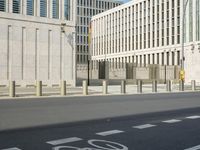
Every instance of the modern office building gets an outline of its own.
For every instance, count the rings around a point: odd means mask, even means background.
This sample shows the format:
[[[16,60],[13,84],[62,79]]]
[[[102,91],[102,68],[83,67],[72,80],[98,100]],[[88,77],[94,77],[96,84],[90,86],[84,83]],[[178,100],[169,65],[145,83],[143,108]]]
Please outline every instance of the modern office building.
[[[0,84],[6,85],[9,81],[13,80],[17,81],[17,84],[26,85],[34,84],[36,80],[40,80],[48,85],[59,84],[61,80],[66,80],[68,84],[75,85],[75,62],[75,43],[76,1],[74,0],[0,0],[0,71]]]
[[[196,80],[200,83],[200,5],[200,0],[189,0],[187,5],[186,14],[185,29],[184,33],[182,32],[183,24],[183,9],[186,1],[182,0],[134,0],[127,3],[97,15],[92,18],[92,60],[106,60],[113,62],[133,62],[140,66],[143,65],[153,64],[166,65],[181,65],[183,56],[185,57],[184,65],[186,81],[187,82],[191,80]],[[184,45],[184,53],[182,53],[182,37],[185,36]],[[118,68],[118,63],[113,67]]]
[[[92,16],[103,12],[113,8],[121,4],[122,4],[122,2],[113,0],[77,0],[77,63],[84,66],[84,64],[87,64],[89,54],[88,35],[89,31],[89,27]]]

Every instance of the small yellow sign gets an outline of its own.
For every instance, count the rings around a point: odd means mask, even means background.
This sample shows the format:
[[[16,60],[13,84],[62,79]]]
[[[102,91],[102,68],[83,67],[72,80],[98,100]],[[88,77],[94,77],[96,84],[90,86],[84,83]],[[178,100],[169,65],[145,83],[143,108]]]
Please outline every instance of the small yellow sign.
[[[182,70],[180,70],[179,77],[180,80],[185,80],[185,72],[182,68]]]

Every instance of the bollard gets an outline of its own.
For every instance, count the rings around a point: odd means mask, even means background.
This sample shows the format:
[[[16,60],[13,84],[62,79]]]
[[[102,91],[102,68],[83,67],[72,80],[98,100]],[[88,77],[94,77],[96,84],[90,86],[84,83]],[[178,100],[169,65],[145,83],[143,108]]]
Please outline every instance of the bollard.
[[[179,83],[179,91],[184,91],[184,80],[180,80]]]
[[[166,88],[167,92],[171,92],[172,90],[172,81],[170,80],[168,80],[166,86]]]
[[[42,81],[36,81],[36,96],[42,96]]]
[[[61,87],[60,85],[61,89],[61,94],[60,92],[61,96],[66,96],[66,81],[62,80],[64,81],[61,81]]]
[[[156,94],[157,90],[157,81],[155,79],[152,83],[152,92],[155,92]]]
[[[88,84],[86,80],[85,79],[82,83],[83,93],[83,95],[88,95]]]
[[[137,87],[137,91],[138,93],[142,93],[142,83],[143,85],[142,80],[138,80]]]
[[[191,82],[192,87],[192,91],[195,91],[196,89],[196,82],[197,81],[193,80]]]
[[[107,81],[105,80],[103,80],[103,84],[102,88],[104,88],[102,90],[104,95],[108,94],[108,88]]]
[[[127,81],[123,80],[121,82],[121,94],[125,94],[126,92],[126,82]]]
[[[10,81],[9,86],[9,96],[11,97],[15,97],[16,95],[15,85],[15,81]]]

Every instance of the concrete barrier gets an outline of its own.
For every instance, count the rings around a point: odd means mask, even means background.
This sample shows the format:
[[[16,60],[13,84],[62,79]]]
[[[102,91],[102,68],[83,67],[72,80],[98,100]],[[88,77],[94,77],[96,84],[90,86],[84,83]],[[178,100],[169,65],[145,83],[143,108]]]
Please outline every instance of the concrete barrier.
[[[155,80],[153,80],[152,85],[152,92],[156,93],[157,91],[157,81]]]
[[[172,80],[167,80],[166,89],[167,92],[171,92],[172,90]]]
[[[196,91],[196,81],[194,80],[191,81],[192,91]]]
[[[181,80],[179,82],[179,91],[184,91],[184,82],[185,81]]]
[[[126,92],[126,82],[127,81],[123,80],[121,82],[121,94],[125,94]]]
[[[66,96],[66,81],[61,81],[60,85],[61,84],[60,86],[61,90],[60,92],[62,93],[60,93],[62,97],[63,96]]]
[[[10,81],[9,86],[9,96],[11,97],[15,97],[16,95],[16,86],[15,81]]]
[[[142,93],[142,87],[143,83],[142,80],[138,80],[137,87],[137,91],[138,93]]]
[[[36,96],[42,96],[42,81],[36,81]]]
[[[88,84],[86,80],[85,79],[82,83],[83,93],[83,95],[88,95]]]
[[[108,94],[108,82],[105,80],[103,80],[102,87],[102,91],[104,95]]]

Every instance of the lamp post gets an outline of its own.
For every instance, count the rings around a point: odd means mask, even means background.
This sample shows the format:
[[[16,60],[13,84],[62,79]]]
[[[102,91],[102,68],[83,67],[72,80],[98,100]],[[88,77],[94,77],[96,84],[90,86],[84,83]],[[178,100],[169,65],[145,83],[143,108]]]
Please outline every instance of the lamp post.
[[[61,33],[64,33],[67,39],[67,40],[69,43],[72,49],[72,80],[73,78],[76,82],[76,76],[77,78],[76,71],[76,53],[77,37],[77,31],[76,33],[77,29],[77,23],[75,26],[75,31],[70,34],[66,34],[66,23],[61,23]],[[61,62],[62,64],[63,67],[63,62]],[[63,72],[63,69],[62,70]]]
[[[184,52],[184,41],[185,37],[184,34],[185,36],[184,32],[185,28],[185,23],[186,11],[189,0],[186,0],[185,3],[183,2],[184,3],[183,6],[183,14],[182,18],[183,16],[182,21],[182,52],[181,65],[181,69],[184,70],[184,63],[185,59]]]

